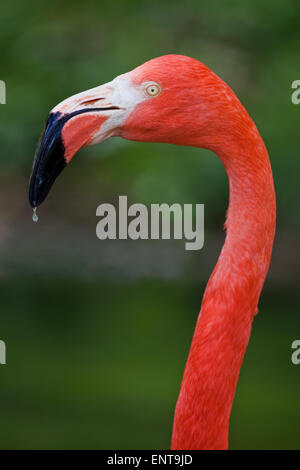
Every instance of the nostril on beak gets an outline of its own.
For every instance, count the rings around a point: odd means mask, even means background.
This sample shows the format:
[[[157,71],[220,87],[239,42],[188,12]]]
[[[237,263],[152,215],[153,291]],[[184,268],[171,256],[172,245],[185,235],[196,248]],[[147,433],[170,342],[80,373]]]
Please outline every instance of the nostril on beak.
[[[92,99],[84,101],[82,104],[85,105],[92,105],[98,102],[99,101],[105,99],[102,97],[100,98]]]
[[[121,109],[117,106],[113,106],[110,102],[105,101],[105,106],[102,107],[100,106],[96,108],[91,108],[91,111],[98,111],[104,110],[102,111],[109,110],[116,110]],[[88,107],[97,103],[102,100],[105,100],[105,98],[101,97],[99,98],[95,98],[86,100],[81,103],[82,106],[84,106]],[[98,104],[101,105],[101,103]]]

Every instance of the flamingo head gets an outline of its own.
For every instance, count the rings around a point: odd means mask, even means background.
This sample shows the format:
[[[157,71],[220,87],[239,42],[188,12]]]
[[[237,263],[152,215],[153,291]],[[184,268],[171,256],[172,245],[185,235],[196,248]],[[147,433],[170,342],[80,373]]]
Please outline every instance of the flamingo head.
[[[222,116],[226,107],[226,116],[236,98],[229,87],[201,62],[185,56],[169,55],[153,59],[131,71],[119,76],[110,82],[73,96],[60,103],[50,112],[36,152],[30,183],[29,200],[32,207],[36,207],[43,202],[56,178],[67,165],[81,147],[97,144],[112,136],[118,136],[134,141],[171,143],[181,145],[191,145],[207,147],[212,135],[214,142],[226,126]]]

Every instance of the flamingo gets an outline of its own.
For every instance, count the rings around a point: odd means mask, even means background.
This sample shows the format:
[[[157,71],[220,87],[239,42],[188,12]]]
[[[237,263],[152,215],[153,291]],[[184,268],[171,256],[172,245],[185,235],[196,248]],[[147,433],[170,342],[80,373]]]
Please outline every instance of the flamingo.
[[[84,146],[97,144],[112,136],[118,136],[133,141],[169,143],[210,149],[223,161],[229,182],[229,205],[225,223],[226,237],[219,258],[206,287],[192,341],[175,410],[171,444],[171,448],[178,450],[215,449],[227,449],[230,415],[240,370],[248,343],[260,295],[270,262],[275,230],[276,206],[274,185],[268,153],[256,126],[235,94],[227,84],[202,63],[192,58],[179,55],[166,55],[151,60],[105,84],[71,97],[56,106],[50,113],[35,156],[29,192],[30,205],[35,209],[46,197],[55,179],[71,160],[77,151]]]

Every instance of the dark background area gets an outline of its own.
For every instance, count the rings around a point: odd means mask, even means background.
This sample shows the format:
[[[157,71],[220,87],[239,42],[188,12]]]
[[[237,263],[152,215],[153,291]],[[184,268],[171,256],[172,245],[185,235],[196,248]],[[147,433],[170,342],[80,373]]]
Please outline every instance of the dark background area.
[[[228,198],[228,187],[224,169],[216,156],[204,150],[166,145],[134,143],[115,138],[100,145],[81,150],[58,180],[47,200],[39,210],[39,223],[34,225],[27,195],[29,177],[36,144],[49,110],[66,97],[106,82],[153,57],[169,53],[189,55],[205,63],[233,88],[254,120],[269,150],[277,192],[278,222],[272,265],[262,296],[238,386],[231,419],[230,444],[231,449],[299,449],[300,404],[299,399],[300,367],[291,364],[291,342],[300,337],[299,298],[299,253],[298,244],[300,229],[299,192],[299,107],[291,103],[291,83],[300,77],[299,52],[300,38],[298,1],[207,2],[109,1],[19,2],[13,0],[0,6],[0,77],[7,85],[7,105],[0,105],[0,338],[7,343],[7,365],[0,367],[0,449],[77,448],[169,448],[173,413],[188,352],[205,285],[216,261],[224,239],[223,225]],[[205,203],[205,246],[200,252],[186,252],[183,241],[99,241],[96,237],[96,207],[103,202],[115,203],[121,194],[127,194],[129,203],[140,202],[148,205],[156,202]]]

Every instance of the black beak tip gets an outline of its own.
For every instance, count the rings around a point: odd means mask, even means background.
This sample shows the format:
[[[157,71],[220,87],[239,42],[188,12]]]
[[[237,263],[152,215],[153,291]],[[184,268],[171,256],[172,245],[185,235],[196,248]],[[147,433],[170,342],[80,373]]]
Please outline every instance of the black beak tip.
[[[38,201],[35,189],[36,178],[32,172],[32,174],[30,180],[29,191],[28,196],[29,202],[31,207],[34,208],[38,207]]]
[[[30,205],[33,209],[38,207],[39,205],[38,201],[35,199],[31,197],[30,192],[29,194],[29,201]]]
[[[63,142],[61,133],[64,122],[59,113],[49,115],[44,132],[38,146],[33,166],[29,189],[29,202],[32,208],[37,208],[44,200],[47,196],[55,180],[67,164],[65,158],[65,148]]]

